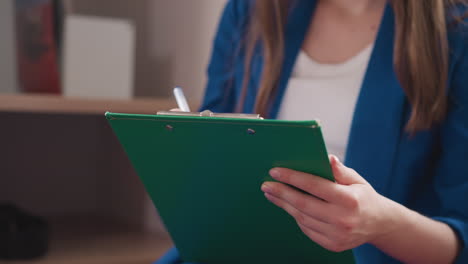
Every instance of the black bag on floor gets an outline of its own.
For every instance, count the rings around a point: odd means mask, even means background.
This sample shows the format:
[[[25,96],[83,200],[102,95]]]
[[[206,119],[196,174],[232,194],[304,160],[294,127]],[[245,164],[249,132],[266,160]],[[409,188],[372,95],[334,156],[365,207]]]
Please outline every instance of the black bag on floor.
[[[49,236],[48,227],[47,223],[39,217],[29,214],[10,204],[0,204],[0,260],[22,260],[38,258],[43,256],[47,253]]]

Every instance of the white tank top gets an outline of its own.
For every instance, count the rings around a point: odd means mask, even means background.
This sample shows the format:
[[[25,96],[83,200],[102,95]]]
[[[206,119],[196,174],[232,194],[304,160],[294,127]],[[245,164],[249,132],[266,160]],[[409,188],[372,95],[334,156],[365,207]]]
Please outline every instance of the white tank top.
[[[315,61],[302,51],[298,56],[294,70],[288,84],[279,112],[278,119],[289,120],[310,120],[314,119],[320,121],[325,141],[329,154],[333,154],[344,160],[352,120],[356,103],[364,78],[373,48],[372,44],[354,57],[343,63],[339,64],[321,64]]]

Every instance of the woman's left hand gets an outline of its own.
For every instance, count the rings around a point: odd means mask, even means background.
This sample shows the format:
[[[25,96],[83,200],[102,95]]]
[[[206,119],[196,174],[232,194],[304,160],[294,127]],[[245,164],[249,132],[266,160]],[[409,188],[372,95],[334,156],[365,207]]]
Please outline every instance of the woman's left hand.
[[[331,164],[336,183],[313,175],[282,168],[275,168],[270,171],[271,176],[279,182],[267,182],[262,185],[262,190],[269,201],[282,208],[294,218],[303,232],[311,239],[325,248],[335,252],[339,252],[353,248],[372,241],[392,232],[395,228],[395,222],[392,218],[392,202],[375,191],[370,184],[355,171],[345,166],[336,157],[330,156]],[[305,194],[287,185],[296,187],[306,192]]]

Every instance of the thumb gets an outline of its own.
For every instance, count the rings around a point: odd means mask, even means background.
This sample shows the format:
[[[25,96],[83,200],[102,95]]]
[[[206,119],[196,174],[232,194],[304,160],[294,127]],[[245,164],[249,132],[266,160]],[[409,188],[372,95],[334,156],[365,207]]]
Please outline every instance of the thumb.
[[[331,166],[335,179],[338,184],[346,185],[361,184],[368,184],[368,182],[354,170],[347,167],[343,164],[340,161],[336,156],[332,155],[329,156]]]

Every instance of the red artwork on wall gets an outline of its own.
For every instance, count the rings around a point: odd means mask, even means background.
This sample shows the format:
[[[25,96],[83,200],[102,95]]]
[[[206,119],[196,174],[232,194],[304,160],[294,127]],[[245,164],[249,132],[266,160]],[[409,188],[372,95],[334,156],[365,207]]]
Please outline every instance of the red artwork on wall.
[[[45,93],[58,94],[61,92],[60,83],[60,78],[58,62],[58,56],[54,28],[54,15],[52,2],[48,0],[38,1],[25,1],[17,0],[16,9],[17,54],[18,60],[18,79],[21,92],[34,93]]]

